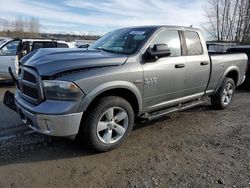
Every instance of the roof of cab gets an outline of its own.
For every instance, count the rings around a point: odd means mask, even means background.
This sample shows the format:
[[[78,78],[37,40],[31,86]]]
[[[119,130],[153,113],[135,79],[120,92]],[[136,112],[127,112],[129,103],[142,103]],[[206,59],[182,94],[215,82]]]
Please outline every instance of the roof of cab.
[[[151,29],[155,29],[166,28],[180,30],[187,30],[196,31],[200,31],[203,29],[197,28],[192,27],[194,26],[187,27],[183,26],[179,26],[165,25],[149,25],[145,26],[139,26],[127,27],[128,30],[129,29],[141,29],[145,28],[146,30],[146,28]],[[126,29],[126,28],[120,28],[122,29]]]

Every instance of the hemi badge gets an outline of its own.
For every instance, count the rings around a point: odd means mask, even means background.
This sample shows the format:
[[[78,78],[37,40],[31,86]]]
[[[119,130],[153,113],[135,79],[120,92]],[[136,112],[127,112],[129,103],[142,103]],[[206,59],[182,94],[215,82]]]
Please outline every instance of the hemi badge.
[[[142,80],[138,80],[134,81],[134,84],[139,84],[143,82]]]

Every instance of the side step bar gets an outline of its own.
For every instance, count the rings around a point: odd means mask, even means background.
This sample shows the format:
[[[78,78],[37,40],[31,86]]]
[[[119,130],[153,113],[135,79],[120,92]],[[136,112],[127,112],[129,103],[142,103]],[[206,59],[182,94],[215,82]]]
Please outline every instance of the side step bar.
[[[165,116],[169,114],[177,111],[181,111],[198,106],[203,104],[207,102],[208,101],[202,100],[196,100],[194,101],[182,104],[180,104],[176,106],[162,110],[150,113],[146,113],[140,117],[143,119],[145,119],[150,121],[153,120],[158,119]]]

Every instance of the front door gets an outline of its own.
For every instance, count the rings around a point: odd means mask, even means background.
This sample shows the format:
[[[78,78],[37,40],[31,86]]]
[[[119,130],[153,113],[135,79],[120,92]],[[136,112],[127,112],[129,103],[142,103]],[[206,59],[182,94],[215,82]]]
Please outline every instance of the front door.
[[[144,62],[142,66],[143,66],[144,76],[144,102],[143,107],[148,110],[153,109],[160,108],[166,105],[167,101],[175,100],[182,97],[186,96],[186,91],[185,93],[187,77],[186,60],[182,55],[181,44],[179,34],[179,32],[175,30],[164,30],[160,31],[150,44],[150,49],[156,44],[165,44],[169,47],[171,54],[169,57],[160,58],[153,62]]]

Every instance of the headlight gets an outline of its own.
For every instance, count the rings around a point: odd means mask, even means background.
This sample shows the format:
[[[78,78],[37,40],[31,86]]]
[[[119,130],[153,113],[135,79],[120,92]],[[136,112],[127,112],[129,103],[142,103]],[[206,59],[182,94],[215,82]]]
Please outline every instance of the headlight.
[[[44,80],[43,82],[43,86],[45,94],[46,99],[57,100],[77,100],[83,97],[84,95],[84,94],[74,83],[65,81],[48,80]]]

